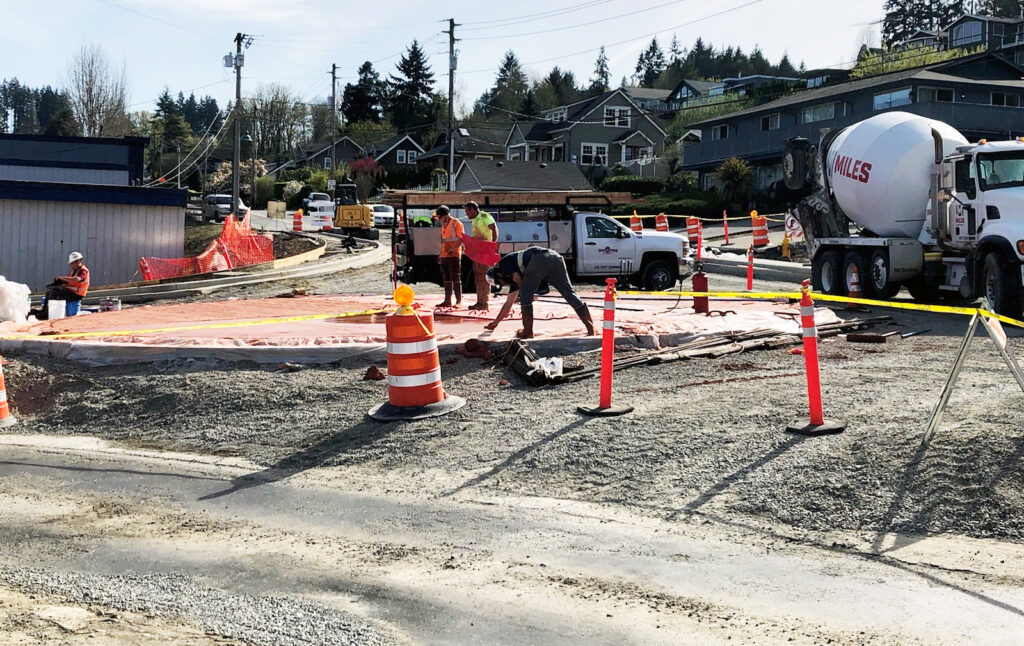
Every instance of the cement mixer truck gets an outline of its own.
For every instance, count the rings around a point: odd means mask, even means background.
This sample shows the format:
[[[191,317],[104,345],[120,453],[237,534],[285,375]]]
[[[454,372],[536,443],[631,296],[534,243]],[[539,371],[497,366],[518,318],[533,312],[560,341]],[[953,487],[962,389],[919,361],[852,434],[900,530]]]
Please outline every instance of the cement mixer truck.
[[[782,180],[772,187],[777,196],[794,204],[794,214],[803,226],[812,258],[812,281],[815,289],[834,296],[848,293],[855,267],[863,291],[868,298],[891,299],[905,286],[915,300],[932,301],[945,296],[969,298],[984,296],[996,312],[1020,318],[1024,286],[1024,139],[970,144],[959,132],[947,124],[904,112],[888,112],[825,134],[817,144],[801,137],[786,141]]]

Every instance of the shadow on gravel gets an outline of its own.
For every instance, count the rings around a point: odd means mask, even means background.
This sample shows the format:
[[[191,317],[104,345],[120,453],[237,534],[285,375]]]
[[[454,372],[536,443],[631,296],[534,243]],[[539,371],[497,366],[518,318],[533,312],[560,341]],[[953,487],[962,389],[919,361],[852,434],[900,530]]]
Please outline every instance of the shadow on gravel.
[[[808,438],[808,436],[798,435],[792,435],[772,450],[755,461],[728,475],[682,508],[668,517],[670,521],[677,520],[682,514],[694,512],[735,483],[755,471],[765,466]]]
[[[210,500],[229,495],[241,490],[280,481],[307,470],[323,465],[335,456],[373,443],[385,436],[392,425],[366,421],[338,433],[329,436],[307,448],[286,457],[262,470],[233,479],[229,488],[199,497],[200,501]]]
[[[463,490],[472,487],[493,477],[533,451],[556,440],[562,436],[586,424],[590,419],[584,418],[575,421],[529,445],[515,452],[483,474],[478,475],[452,490],[442,493],[440,497],[450,497]]]
[[[0,460],[0,467],[7,466],[21,466],[37,468],[43,470],[59,470],[77,472],[115,473],[131,475],[164,477],[176,479],[197,480],[222,480],[215,477],[177,473],[116,468],[108,468],[58,465],[24,461]]]

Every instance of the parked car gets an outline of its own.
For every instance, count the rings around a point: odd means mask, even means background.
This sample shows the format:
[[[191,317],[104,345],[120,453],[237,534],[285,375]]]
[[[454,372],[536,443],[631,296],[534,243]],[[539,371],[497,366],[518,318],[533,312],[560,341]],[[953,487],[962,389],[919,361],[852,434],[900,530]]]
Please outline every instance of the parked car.
[[[373,218],[375,227],[393,227],[395,214],[393,206],[383,205],[373,205]]]
[[[302,207],[304,211],[308,213],[310,210],[310,204],[318,202],[332,202],[330,195],[326,193],[317,192],[313,192],[303,199],[303,203]]]
[[[223,194],[210,194],[204,198],[202,206],[202,219],[221,222],[232,212],[231,205],[231,195]],[[248,211],[248,207],[239,198],[239,215],[243,216]]]

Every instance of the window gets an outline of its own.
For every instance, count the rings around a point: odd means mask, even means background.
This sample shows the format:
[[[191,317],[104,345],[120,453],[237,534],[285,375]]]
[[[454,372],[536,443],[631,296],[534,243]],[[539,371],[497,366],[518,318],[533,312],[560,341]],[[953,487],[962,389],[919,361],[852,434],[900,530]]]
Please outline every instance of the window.
[[[324,160],[324,169],[330,169],[331,167],[331,158],[329,157],[325,157]]]
[[[1020,107],[1020,97],[1018,93],[993,92],[991,95],[991,105],[995,106],[1014,107]]]
[[[833,119],[836,117],[836,103],[826,103],[803,108],[802,113],[802,123],[808,123]]]
[[[546,119],[553,122],[561,122],[567,120],[567,110],[563,108],[552,112],[547,113]]]
[[[961,159],[956,162],[955,167],[955,187],[957,192],[966,195],[968,199],[972,200],[976,198],[974,167],[970,159]]]
[[[607,165],[608,159],[608,148],[606,144],[584,143],[581,146],[581,165]]]
[[[590,216],[586,218],[587,236],[590,238],[618,238],[623,227],[608,219],[594,216]]]
[[[978,154],[978,162],[981,190],[989,190],[1024,186],[1024,152],[1013,151],[990,154]]]
[[[402,164],[406,163],[406,150],[397,150],[396,153],[397,163]]]
[[[912,104],[910,87],[896,90],[875,94],[873,100],[873,109],[877,111]]]
[[[780,128],[780,116],[779,112],[774,114],[768,115],[761,117],[761,131],[766,131],[775,130]]]
[[[612,107],[606,106],[604,109],[604,125],[615,127],[630,127],[630,109],[627,107]]]
[[[957,26],[953,29],[952,40],[952,46],[956,47],[981,41],[982,25],[980,21],[971,21]]]
[[[729,135],[729,127],[726,123],[722,125],[712,127],[711,132],[712,135],[711,140],[718,140],[727,139]]]
[[[623,148],[624,156],[624,161],[629,161],[650,158],[653,154],[653,148],[649,146],[638,146],[628,145]]]
[[[945,102],[954,102],[954,93],[953,89],[947,88],[941,88],[923,87],[918,90],[918,103]]]
[[[807,79],[806,86],[809,89],[817,88],[822,86],[829,81],[830,77],[827,75],[819,76]]]
[[[407,153],[407,162],[410,164],[415,164],[418,155],[417,151],[413,150],[409,150]]]

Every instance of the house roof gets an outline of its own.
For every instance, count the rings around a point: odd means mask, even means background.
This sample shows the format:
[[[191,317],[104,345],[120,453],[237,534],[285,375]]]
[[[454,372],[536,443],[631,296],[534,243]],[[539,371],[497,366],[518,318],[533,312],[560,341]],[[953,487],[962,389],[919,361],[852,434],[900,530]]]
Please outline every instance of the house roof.
[[[671,93],[671,90],[658,89],[652,88],[628,87],[623,88],[628,95],[635,99],[652,99],[665,101]]]
[[[1006,18],[974,14],[965,14],[950,23],[946,28],[947,29],[964,21],[971,20],[990,22],[1000,22],[1006,24],[1015,24],[1021,22],[1021,18]]]
[[[405,140],[410,141],[417,149],[421,153],[425,151],[409,134],[401,134],[374,144],[373,147],[376,151],[374,157],[379,158],[383,157]]]
[[[887,74],[860,79],[798,92],[752,108],[735,112],[692,124],[693,128],[730,119],[828,99],[850,93],[905,80],[948,81],[960,83],[1019,86],[1020,80],[1005,81],[977,80],[945,73],[962,64],[988,57],[1020,72],[1024,78],[1024,70],[1003,58],[988,52],[946,61],[926,67],[911,68]]]
[[[321,142],[317,143],[307,144],[300,147],[304,159],[314,157],[327,151],[331,146],[330,142],[325,143]],[[335,140],[335,145],[341,144],[345,140],[347,140],[360,151],[364,151],[363,147],[346,135]]]
[[[620,143],[625,142],[634,137],[638,135],[642,137],[653,144],[650,139],[640,131],[635,129],[631,129],[612,140],[613,143]]]
[[[457,155],[490,154],[504,156],[505,150],[505,141],[510,131],[506,128],[492,128],[459,127],[455,128],[455,151]],[[443,142],[418,157],[422,160],[429,157],[448,155],[448,142]],[[463,131],[468,134],[463,135]]]
[[[468,173],[481,190],[554,191],[590,191],[594,190],[577,165],[564,162],[505,161],[467,159],[461,165],[456,175],[458,180],[464,173]]]
[[[551,109],[567,108],[567,117],[565,121],[553,122],[542,120],[531,122],[527,130],[527,124],[516,124],[512,127],[520,126],[520,130],[528,141],[549,141],[551,133],[570,129],[579,122],[585,121],[588,114],[617,95],[638,111],[640,115],[651,123],[665,135],[665,129],[647,113],[637,106],[624,88],[618,88],[597,96],[584,99],[568,105]],[[593,118],[588,121],[598,122],[598,118]]]

